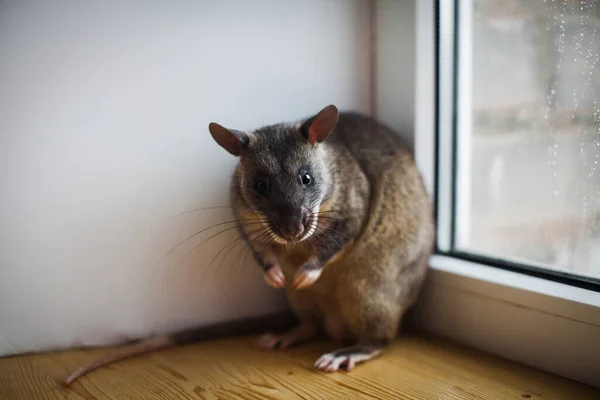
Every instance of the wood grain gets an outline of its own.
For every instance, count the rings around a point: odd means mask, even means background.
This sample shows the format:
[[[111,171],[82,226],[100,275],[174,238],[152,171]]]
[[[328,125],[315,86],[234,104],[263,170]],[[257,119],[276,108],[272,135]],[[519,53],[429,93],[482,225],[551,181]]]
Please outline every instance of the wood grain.
[[[107,349],[84,350],[33,355],[0,359],[0,399],[238,399],[475,399],[495,400],[506,399],[582,400],[600,399],[600,391],[593,388],[442,340],[418,335],[410,335],[398,339],[384,355],[366,364],[357,367],[350,373],[324,374],[311,369],[318,356],[335,348],[334,344],[325,341],[277,352],[266,352],[255,349],[250,338],[223,339],[170,349],[125,361],[91,373],[67,389],[58,384],[69,372],[83,362],[100,354]]]

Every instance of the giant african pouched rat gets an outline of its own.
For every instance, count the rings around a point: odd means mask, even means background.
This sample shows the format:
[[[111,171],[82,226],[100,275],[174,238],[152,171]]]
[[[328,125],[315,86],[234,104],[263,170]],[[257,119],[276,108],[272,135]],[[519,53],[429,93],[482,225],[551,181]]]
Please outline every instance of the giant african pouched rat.
[[[215,123],[209,125],[210,134],[220,146],[240,160],[232,178],[231,199],[240,232],[249,245],[269,284],[277,288],[287,287],[289,300],[296,318],[293,327],[288,316],[268,316],[251,324],[246,321],[237,321],[218,327],[204,327],[175,334],[150,338],[93,361],[77,370],[66,379],[67,384],[95,368],[137,354],[173,345],[225,334],[248,333],[285,325],[292,328],[283,333],[267,333],[259,338],[258,345],[268,349],[283,348],[309,340],[322,333],[348,346],[322,356],[314,363],[317,369],[331,372],[343,367],[347,370],[379,354],[398,333],[406,311],[416,302],[425,277],[434,241],[433,215],[428,196],[410,149],[398,135],[372,118],[351,112],[339,113],[335,106],[329,105],[314,116],[297,123],[283,123],[267,126],[248,133],[223,127]]]

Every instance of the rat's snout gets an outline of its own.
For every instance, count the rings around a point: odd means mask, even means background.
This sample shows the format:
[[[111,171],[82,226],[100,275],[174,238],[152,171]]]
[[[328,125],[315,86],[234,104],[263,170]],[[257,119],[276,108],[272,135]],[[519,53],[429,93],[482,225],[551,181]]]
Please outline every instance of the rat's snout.
[[[292,241],[298,239],[302,236],[305,231],[306,227],[306,219],[307,214],[303,211],[299,211],[293,212],[288,211],[280,214],[279,221],[279,229],[282,237],[288,241]]]
[[[282,228],[282,232],[285,238],[289,240],[297,239],[301,236],[304,231],[304,224],[301,217],[286,217],[283,221]]]

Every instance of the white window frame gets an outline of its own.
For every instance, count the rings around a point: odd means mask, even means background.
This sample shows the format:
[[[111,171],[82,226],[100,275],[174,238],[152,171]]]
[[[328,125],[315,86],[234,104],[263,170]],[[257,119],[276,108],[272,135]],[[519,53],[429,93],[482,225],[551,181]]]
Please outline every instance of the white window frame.
[[[416,323],[431,332],[483,350],[593,386],[600,387],[600,293],[595,291],[523,273],[444,255],[436,254],[431,259],[429,277],[415,316]],[[438,250],[445,252],[452,247],[453,229],[451,219],[453,187],[453,154],[469,154],[468,134],[461,135],[461,143],[454,143],[453,126],[468,133],[472,123],[462,115],[454,122],[454,73],[461,88],[457,101],[458,107],[470,107],[469,91],[471,72],[468,66],[462,65],[454,72],[454,52],[458,49],[462,60],[470,58],[470,45],[455,46],[455,26],[459,27],[458,40],[464,40],[470,36],[471,0],[442,1],[430,0],[418,0],[416,7],[416,57],[415,138],[416,158],[428,189],[437,201]],[[462,157],[457,172],[457,196],[469,193],[469,165],[464,162],[470,157]],[[462,198],[457,203],[461,208],[454,211],[463,218],[467,217],[469,204]],[[459,7],[460,24],[455,25],[454,7]],[[466,237],[469,232],[461,231],[461,236]],[[437,28],[440,32],[438,48]]]

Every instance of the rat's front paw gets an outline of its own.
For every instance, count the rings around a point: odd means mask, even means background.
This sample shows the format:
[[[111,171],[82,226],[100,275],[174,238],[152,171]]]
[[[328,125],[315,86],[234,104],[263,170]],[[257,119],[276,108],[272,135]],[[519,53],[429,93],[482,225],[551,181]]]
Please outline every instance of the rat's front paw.
[[[294,289],[301,289],[307,287],[311,285],[321,276],[322,268],[315,264],[305,264],[296,271],[292,285]]]
[[[281,269],[279,265],[272,265],[269,269],[265,271],[264,276],[265,281],[271,286],[275,288],[282,288],[286,286],[286,281]]]

